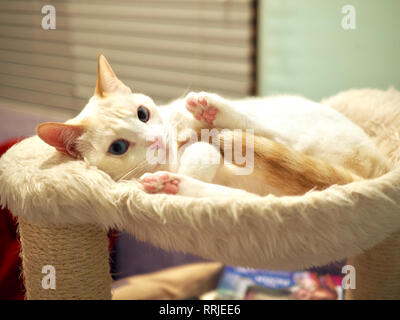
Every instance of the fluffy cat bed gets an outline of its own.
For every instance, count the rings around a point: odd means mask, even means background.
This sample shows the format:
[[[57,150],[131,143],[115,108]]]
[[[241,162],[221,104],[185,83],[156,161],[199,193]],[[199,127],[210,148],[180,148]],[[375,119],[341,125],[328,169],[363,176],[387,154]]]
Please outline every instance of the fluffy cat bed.
[[[110,298],[110,277],[107,265],[108,261],[106,230],[113,228],[128,231],[139,239],[165,249],[187,252],[227,264],[259,268],[295,270],[348,258],[356,270],[357,290],[347,290],[346,298],[400,298],[400,169],[396,169],[400,156],[400,92],[390,89],[386,91],[365,89],[343,92],[323,102],[342,112],[360,126],[373,138],[380,149],[390,157],[393,169],[390,173],[375,179],[356,182],[342,186],[333,186],[323,191],[313,191],[302,196],[280,197],[271,196],[261,197],[250,194],[245,198],[187,198],[174,195],[157,195],[144,193],[135,181],[115,183],[107,174],[81,161],[72,160],[59,153],[35,136],[24,140],[11,148],[0,160],[0,187],[1,203],[19,217],[24,274],[28,298]],[[57,272],[57,290],[47,290],[42,287],[43,265],[54,265]],[[82,247],[74,244],[87,243]]]

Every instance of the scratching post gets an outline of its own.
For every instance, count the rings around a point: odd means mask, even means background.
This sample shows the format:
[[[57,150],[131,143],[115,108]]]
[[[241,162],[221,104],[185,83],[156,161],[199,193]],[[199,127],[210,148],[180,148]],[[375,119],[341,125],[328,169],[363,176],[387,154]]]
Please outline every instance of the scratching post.
[[[400,141],[399,137],[400,119],[399,111],[400,103],[400,93],[396,90],[391,88],[385,91],[375,89],[353,90],[347,91],[327,99],[323,102],[343,113],[362,128],[371,137],[382,152],[388,156],[393,168],[400,168]],[[354,266],[356,273],[356,289],[345,290],[345,300],[374,299],[400,299],[400,230],[397,230],[383,241],[360,254],[348,259],[347,264]],[[400,216],[400,208],[396,211]],[[382,214],[378,210],[377,215]]]
[[[389,157],[392,165],[391,171],[378,178],[362,180],[294,197],[259,196],[246,194],[239,198],[232,195],[221,198],[194,198],[160,194],[146,194],[136,181],[114,182],[110,176],[83,161],[73,160],[58,152],[35,136],[25,139],[12,147],[0,158],[0,204],[7,207],[19,218],[22,247],[23,273],[29,299],[110,299],[110,280],[106,231],[110,228],[128,231],[138,239],[167,250],[175,250],[190,253],[225,264],[256,268],[295,270],[326,264],[332,261],[350,258],[348,262],[356,268],[356,290],[347,290],[346,299],[376,298],[381,299],[400,299],[400,185],[400,92],[392,89],[386,91],[365,89],[344,92],[324,101],[361,126],[374,140],[381,151]],[[54,266],[56,273],[56,289],[42,289],[43,276],[42,268],[47,265]]]
[[[356,271],[356,289],[352,290],[346,290],[345,296],[346,300],[385,299],[400,299],[400,232],[396,232],[382,243],[358,256],[349,259],[347,263],[354,266]]]
[[[111,278],[109,268],[108,238],[106,232],[97,226],[87,224],[59,226],[49,225],[34,225],[23,219],[19,219],[19,229],[21,244],[21,252],[24,282],[26,290],[26,299],[46,299],[111,299]],[[47,278],[50,274],[50,270],[41,268],[49,265],[54,267],[55,273],[55,289],[49,288],[49,282]],[[45,285],[43,289],[43,278]]]

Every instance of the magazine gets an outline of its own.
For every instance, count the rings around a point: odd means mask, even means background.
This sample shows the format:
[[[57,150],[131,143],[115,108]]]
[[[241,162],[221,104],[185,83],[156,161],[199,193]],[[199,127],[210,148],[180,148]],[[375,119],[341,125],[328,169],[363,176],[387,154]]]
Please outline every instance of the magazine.
[[[229,266],[224,268],[217,289],[216,299],[273,300],[271,299],[287,300],[291,299],[298,300],[339,300],[343,299],[343,293],[341,284],[343,276],[330,274],[318,275],[317,273],[305,271],[296,272],[280,271],[258,270],[246,268],[238,268]]]

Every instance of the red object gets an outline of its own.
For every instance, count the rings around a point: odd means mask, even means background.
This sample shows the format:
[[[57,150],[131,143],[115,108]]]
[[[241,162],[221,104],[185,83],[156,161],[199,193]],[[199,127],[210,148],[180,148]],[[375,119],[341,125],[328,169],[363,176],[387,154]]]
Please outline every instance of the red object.
[[[0,209],[0,300],[20,300],[24,299],[24,288],[21,273],[21,260],[19,256],[20,249],[20,245],[17,234],[17,226],[15,218],[11,214],[8,209]],[[0,144],[0,157],[13,145],[23,139],[19,139],[12,139]]]
[[[24,300],[24,287],[21,272],[21,260],[19,256],[20,248],[19,238],[17,234],[17,224],[16,220],[8,209],[0,209],[0,300]],[[23,139],[23,138],[8,140],[0,144],[0,157],[12,146]],[[112,248],[116,239],[116,232],[109,232],[110,242],[110,251]]]

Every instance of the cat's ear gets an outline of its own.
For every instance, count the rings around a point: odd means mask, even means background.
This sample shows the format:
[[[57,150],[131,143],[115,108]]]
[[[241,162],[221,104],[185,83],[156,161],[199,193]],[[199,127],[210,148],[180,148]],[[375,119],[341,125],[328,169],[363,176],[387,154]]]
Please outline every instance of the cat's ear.
[[[123,84],[116,76],[108,62],[104,56],[101,53],[98,58],[97,84],[96,85],[95,94],[100,97],[104,97],[108,94],[117,92],[126,93],[130,94],[131,92],[130,88]]]
[[[45,142],[50,145],[54,147],[59,151],[72,157],[77,158],[81,155],[80,154],[76,147],[76,140],[85,132],[85,127],[81,125],[76,125],[54,122],[46,122],[37,126],[36,131],[37,135]]]

